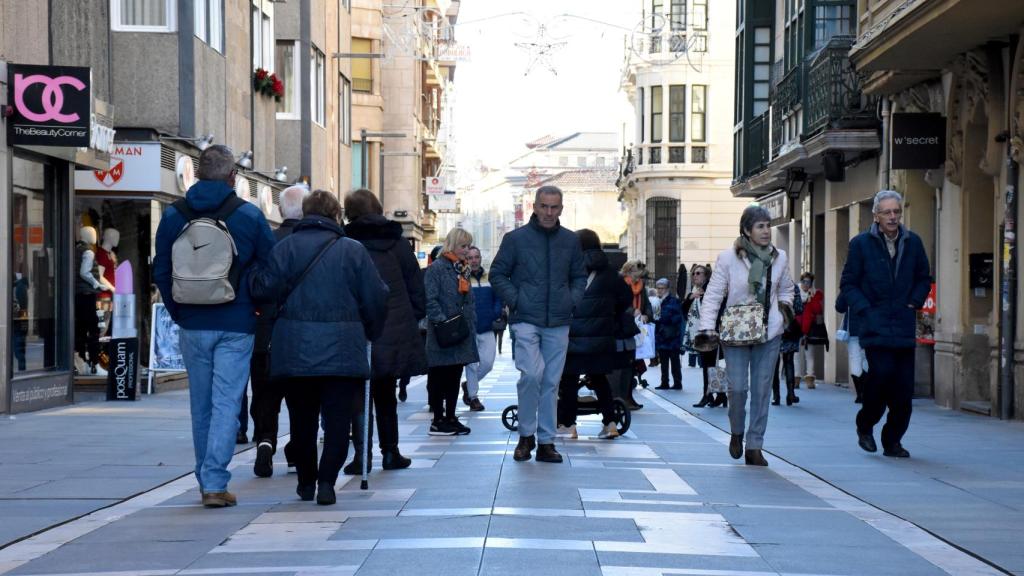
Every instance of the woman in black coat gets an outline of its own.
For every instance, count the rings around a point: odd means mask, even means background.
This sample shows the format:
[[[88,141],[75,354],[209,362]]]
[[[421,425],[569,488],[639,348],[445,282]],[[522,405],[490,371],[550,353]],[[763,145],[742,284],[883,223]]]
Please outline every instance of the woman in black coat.
[[[426,316],[425,294],[422,271],[410,244],[402,235],[402,224],[384,218],[381,203],[368,189],[358,189],[345,197],[346,234],[361,243],[368,251],[379,274],[388,287],[387,322],[382,334],[373,344],[371,367],[371,403],[375,407],[383,470],[406,469],[412,461],[400,454],[396,391],[397,382],[402,378],[425,374],[427,370],[426,355],[417,322]],[[343,469],[346,474],[354,475],[362,473],[363,416],[360,410],[353,419],[352,437],[355,454],[351,463]],[[362,405],[363,400],[361,392],[357,401]]]
[[[568,351],[559,390],[558,423],[572,437],[576,437],[575,429],[577,405],[577,393],[580,387],[580,374],[586,374],[589,388],[595,391],[602,412],[603,428],[598,438],[610,439],[618,436],[613,410],[613,394],[607,374],[621,367],[617,362],[616,339],[623,316],[631,306],[632,296],[629,288],[609,265],[607,255],[602,251],[598,235],[591,230],[583,229],[577,231],[584,254],[584,263],[588,278],[584,297],[574,309],[570,327]]]
[[[283,378],[290,413],[291,445],[298,478],[297,492],[302,500],[312,500],[315,492],[318,504],[335,504],[334,485],[347,453],[349,429],[354,396],[371,374],[366,351],[367,343],[379,337],[385,325],[388,291],[365,248],[359,243],[346,237],[339,223],[341,205],[331,192],[317,190],[303,201],[304,219],[296,225],[292,234],[275,245],[265,266],[257,268],[251,276],[251,290],[254,298],[279,304],[271,342],[271,378]],[[321,415],[325,433],[323,454],[317,464],[317,436]]]

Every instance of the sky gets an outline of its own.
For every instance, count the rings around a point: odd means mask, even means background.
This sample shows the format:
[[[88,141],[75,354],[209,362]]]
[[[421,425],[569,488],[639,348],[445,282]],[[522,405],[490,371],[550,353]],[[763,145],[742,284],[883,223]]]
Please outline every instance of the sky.
[[[513,3],[490,0],[464,0],[461,5],[455,33],[457,41],[470,47],[470,61],[457,64],[455,80],[456,101],[454,108],[459,173],[464,175],[473,171],[478,162],[498,168],[526,151],[525,144],[548,134],[561,135],[580,131],[623,132],[623,122],[631,121],[631,109],[620,87],[624,58],[624,41],[640,19],[640,0],[520,0]],[[528,48],[517,47],[517,43],[543,44],[565,42],[561,48],[552,47],[549,58],[534,61]],[[589,22],[585,18],[606,22],[615,26]],[[539,31],[542,24],[546,30],[543,37]]]

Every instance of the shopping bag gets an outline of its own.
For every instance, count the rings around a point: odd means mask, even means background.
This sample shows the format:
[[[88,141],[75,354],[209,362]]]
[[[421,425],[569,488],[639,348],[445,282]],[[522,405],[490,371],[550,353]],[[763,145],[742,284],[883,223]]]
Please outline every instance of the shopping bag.
[[[657,356],[655,348],[655,325],[652,323],[643,324],[638,322],[638,326],[641,332],[635,336],[636,346],[635,359],[650,359]]]

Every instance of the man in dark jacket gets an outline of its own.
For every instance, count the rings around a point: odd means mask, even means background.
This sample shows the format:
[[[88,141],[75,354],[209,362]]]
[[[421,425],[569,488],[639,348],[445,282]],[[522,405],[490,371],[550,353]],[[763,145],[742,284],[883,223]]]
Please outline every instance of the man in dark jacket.
[[[671,367],[673,385],[671,389],[682,390],[682,380],[680,351],[683,326],[682,304],[678,298],[670,292],[670,282],[665,278],[661,278],[656,283],[657,295],[661,298],[660,315],[656,320],[655,345],[661,365],[661,382],[657,389],[669,389],[669,371]]]
[[[869,231],[860,234],[850,241],[848,256],[841,277],[841,297],[836,302],[842,302],[852,315],[851,326],[855,326],[868,363],[862,407],[856,418],[859,446],[870,453],[877,450],[872,430],[888,407],[889,412],[881,437],[884,455],[894,457],[910,457],[900,442],[908,427],[911,414],[914,382],[914,360],[916,341],[916,310],[923,306],[930,289],[931,281],[926,253],[919,237],[901,225],[902,198],[896,191],[884,190],[875,195],[873,206],[874,222]]]
[[[276,452],[280,407],[286,393],[280,382],[270,379],[270,341],[277,309],[275,303],[266,303],[259,307],[253,355],[250,365],[252,394],[251,413],[253,421],[253,442],[257,444],[257,450],[253,473],[259,477],[270,477],[273,472],[273,456]],[[280,196],[280,211],[284,220],[274,232],[275,241],[279,241],[288,236],[303,217],[302,203],[309,193],[309,189],[303,185],[295,185],[285,189]],[[294,464],[290,455],[290,444],[286,444],[283,451],[290,468]],[[243,395],[243,409],[246,400]]]
[[[196,460],[195,473],[201,489],[203,505],[210,507],[234,506],[237,498],[226,489],[231,476],[227,468],[233,455],[242,395],[248,383],[249,373],[242,368],[249,365],[253,348],[256,323],[255,307],[249,293],[247,277],[253,264],[264,261],[274,243],[273,234],[261,211],[252,203],[244,202],[223,219],[235,246],[234,262],[241,274],[233,301],[215,305],[179,304],[172,295],[172,247],[189,220],[173,205],[164,211],[156,235],[156,249],[152,271],[154,281],[160,291],[167,310],[180,329],[180,345],[189,380],[194,448]],[[200,215],[211,215],[234,197],[235,159],[231,150],[225,146],[215,145],[203,151],[199,159],[198,182],[188,190],[185,200],[190,210]]]
[[[385,219],[381,203],[369,190],[359,189],[345,197],[345,215],[349,222],[345,227],[346,234],[366,248],[379,274],[389,289],[387,304],[387,322],[380,337],[374,343],[372,348],[371,409],[376,411],[379,442],[382,458],[382,467],[386,470],[407,468],[412,462],[400,453],[396,392],[396,384],[399,379],[427,373],[427,358],[418,327],[418,321],[426,316],[425,292],[423,276],[411,244],[402,236],[403,230],[400,223]],[[355,453],[351,463],[343,471],[353,475],[361,473],[363,442],[363,415],[361,411],[353,418],[352,437]],[[364,402],[360,393],[359,406]]]
[[[516,461],[528,460],[534,447],[539,444],[537,455],[539,461],[561,463],[563,457],[555,450],[557,391],[567,354],[569,327],[574,306],[582,299],[586,283],[582,252],[579,241],[574,233],[560,226],[559,217],[563,208],[562,191],[554,186],[541,186],[536,192],[534,208],[529,224],[505,235],[491,267],[491,283],[501,299],[511,310],[510,322],[515,342],[515,364],[521,375],[517,387],[518,394],[519,442],[513,455]]]

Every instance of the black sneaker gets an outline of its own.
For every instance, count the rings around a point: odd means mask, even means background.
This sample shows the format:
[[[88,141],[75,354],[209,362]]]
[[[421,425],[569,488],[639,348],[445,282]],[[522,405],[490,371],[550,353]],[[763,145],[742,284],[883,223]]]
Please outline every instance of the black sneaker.
[[[432,436],[454,436],[457,432],[455,428],[447,421],[441,420],[436,420],[431,423],[428,434]]]
[[[256,459],[254,465],[254,474],[258,477],[264,478],[272,476],[273,472],[273,446],[268,442],[261,442],[257,448]]]
[[[467,435],[471,433],[471,429],[463,424],[459,421],[458,417],[453,417],[447,421],[451,428],[455,430],[455,435]]]

